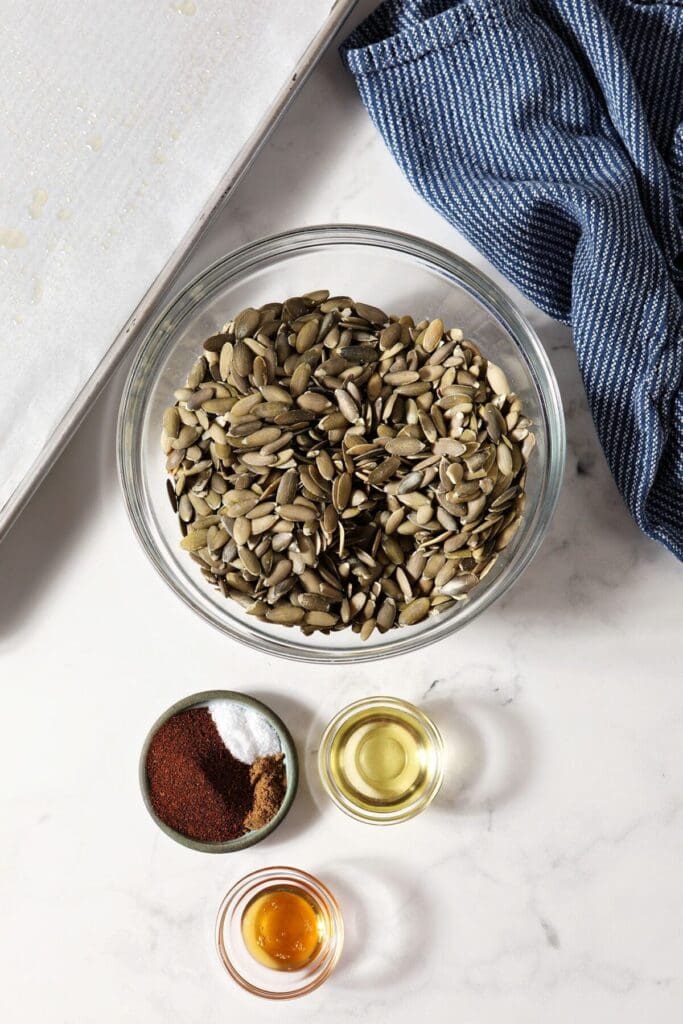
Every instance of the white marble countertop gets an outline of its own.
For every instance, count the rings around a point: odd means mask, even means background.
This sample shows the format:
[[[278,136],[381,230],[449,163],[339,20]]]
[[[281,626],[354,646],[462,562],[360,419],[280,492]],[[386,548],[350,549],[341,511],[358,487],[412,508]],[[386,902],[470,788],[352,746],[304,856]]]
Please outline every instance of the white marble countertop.
[[[508,596],[462,633],[418,655],[352,670],[298,665],[260,656],[231,642],[191,615],[149,566],[127,523],[114,466],[114,424],[123,378],[119,372],[0,550],[0,677],[4,701],[0,727],[2,967],[2,1018],[8,1022],[210,1024],[230,1020],[311,1022],[453,1020],[468,1024],[603,1024],[678,1023],[683,995],[683,757],[683,677],[679,647],[683,580],[673,556],[638,533],[620,500],[601,454],[584,399],[568,333],[517,297],[549,350],[566,404],[570,448],[561,502],[543,549]],[[267,700],[290,724],[307,771],[293,810],[281,828],[254,850],[220,858],[189,852],[159,833],[145,812],[136,782],[139,748],[152,720],[175,699],[213,684],[246,690]],[[491,272],[484,260],[412,193],[380,143],[333,51],[329,53],[289,112],[195,261],[195,268],[238,244],[279,229],[328,221],[358,221],[404,229],[448,246]],[[340,897],[347,925],[346,951],[334,978],[308,998],[276,1007],[240,992],[223,971],[212,948],[215,913],[226,888],[255,866],[289,862],[319,874]],[[356,824],[325,802],[314,774],[315,752],[323,723],[345,702],[384,690],[422,704],[442,726],[450,748],[447,784],[434,806],[414,821],[385,830]]]

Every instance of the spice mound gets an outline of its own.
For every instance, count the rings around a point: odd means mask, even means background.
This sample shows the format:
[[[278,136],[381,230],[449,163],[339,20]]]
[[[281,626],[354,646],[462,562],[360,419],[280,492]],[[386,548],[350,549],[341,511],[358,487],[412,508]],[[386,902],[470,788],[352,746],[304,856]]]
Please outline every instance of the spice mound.
[[[177,713],[161,725],[151,740],[146,759],[146,768],[151,804],[158,817],[166,824],[186,837],[202,842],[215,843],[230,841],[267,824],[280,809],[286,790],[286,769],[278,735],[265,717],[253,709],[227,700],[216,700],[207,706],[191,708]]]
[[[351,628],[363,640],[396,627],[414,625],[465,602],[511,542],[522,521],[527,463],[536,441],[529,420],[503,369],[492,361],[457,327],[447,328],[441,320],[390,316],[379,308],[322,290],[242,311],[206,341],[184,384],[174,392],[175,402],[163,415],[162,447],[166,457],[168,495],[181,527],[181,545],[209,583],[258,619],[312,633]]]

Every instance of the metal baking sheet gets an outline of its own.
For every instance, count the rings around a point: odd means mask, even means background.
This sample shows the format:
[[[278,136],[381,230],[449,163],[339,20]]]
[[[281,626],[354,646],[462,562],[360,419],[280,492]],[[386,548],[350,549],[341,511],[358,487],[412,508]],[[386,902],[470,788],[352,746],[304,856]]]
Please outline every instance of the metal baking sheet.
[[[179,275],[203,234],[250,166],[264,142],[312,70],[321,54],[338,31],[356,4],[358,0],[338,0],[317,31],[283,87],[279,91],[260,122],[227,170],[197,218],[107,349],[103,357],[83,385],[35,459],[0,508],[0,541],[4,536],[89,409],[119,361],[132,347],[173,291]],[[31,216],[39,216],[44,199],[39,188],[32,195]],[[188,0],[172,5],[179,15],[195,13],[196,6]],[[4,230],[9,249],[22,233],[0,226],[0,231]],[[90,133],[88,145],[95,149],[101,144],[94,128]]]

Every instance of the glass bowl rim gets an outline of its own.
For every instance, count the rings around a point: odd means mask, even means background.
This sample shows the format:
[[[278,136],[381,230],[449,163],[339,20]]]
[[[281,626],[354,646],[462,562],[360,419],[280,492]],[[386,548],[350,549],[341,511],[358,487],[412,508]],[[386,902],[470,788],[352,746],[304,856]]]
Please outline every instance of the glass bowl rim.
[[[327,885],[311,873],[302,869],[284,865],[275,865],[256,869],[243,876],[231,886],[221,901],[216,918],[215,939],[218,956],[225,969],[240,986],[250,993],[264,998],[280,1000],[296,998],[308,994],[323,984],[334,970],[342,953],[344,941],[344,925],[342,912],[338,901]],[[259,887],[261,882],[273,884],[295,884],[306,891],[310,891],[323,906],[331,925],[331,934],[326,940],[333,943],[331,954],[321,968],[320,974],[297,989],[287,992],[276,992],[262,988],[249,982],[235,967],[223,940],[223,925],[233,902],[247,897],[250,891]]]
[[[532,325],[497,283],[462,257],[419,237],[391,229],[355,224],[323,224],[284,231],[249,242],[213,261],[177,292],[149,327],[131,365],[122,393],[117,424],[117,466],[127,514],[136,536],[155,569],[181,600],[221,633],[257,651],[291,660],[312,663],[356,664],[412,652],[452,635],[477,617],[512,586],[539,550],[559,498],[566,451],[566,431],[561,397],[552,366]],[[376,246],[426,263],[455,279],[458,285],[473,296],[505,330],[532,370],[546,432],[548,453],[539,496],[536,521],[523,546],[515,550],[504,571],[463,605],[457,617],[437,617],[429,630],[394,629],[386,633],[382,643],[367,648],[360,640],[343,649],[299,643],[295,634],[271,637],[257,632],[257,625],[244,621],[240,630],[223,613],[180,585],[148,522],[148,511],[136,483],[144,476],[138,465],[142,455],[127,440],[131,421],[139,429],[151,386],[146,371],[165,351],[170,337],[200,303],[236,276],[248,274],[271,260],[315,247],[338,244]]]
[[[251,847],[263,840],[280,825],[290,810],[298,789],[299,775],[298,757],[293,737],[282,719],[267,705],[256,698],[242,692],[222,689],[203,691],[189,695],[173,704],[160,714],[147,733],[141,749],[138,772],[139,784],[144,804],[150,816],[159,829],[181,845],[196,851],[214,854],[230,853]],[[222,842],[208,842],[196,840],[177,831],[158,816],[151,802],[146,765],[148,750],[154,736],[160,727],[176,714],[195,706],[202,706],[210,701],[227,699],[250,707],[262,714],[277,732],[286,760],[287,787],[282,803],[273,818],[259,829],[254,829],[235,839]]]
[[[442,734],[435,722],[423,709],[402,698],[385,695],[377,695],[354,701],[338,711],[326,725],[320,741],[317,761],[319,776],[326,792],[336,807],[355,820],[372,825],[393,825],[412,819],[428,807],[438,794],[444,779],[444,743]],[[394,708],[404,712],[419,722],[428,733],[434,745],[436,761],[435,771],[428,790],[417,799],[397,812],[368,811],[358,807],[344,796],[334,782],[329,770],[329,756],[332,740],[342,725],[358,711],[372,706]]]

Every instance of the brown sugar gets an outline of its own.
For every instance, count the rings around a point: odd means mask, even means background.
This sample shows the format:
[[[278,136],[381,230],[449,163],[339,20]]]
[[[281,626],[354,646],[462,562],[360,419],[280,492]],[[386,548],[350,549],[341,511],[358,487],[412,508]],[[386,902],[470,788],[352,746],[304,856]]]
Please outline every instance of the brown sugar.
[[[284,764],[284,757],[282,753],[258,758],[250,767],[250,781],[253,788],[253,796],[251,808],[244,819],[244,827],[248,830],[260,829],[274,817],[282,803],[286,790],[286,774]]]

